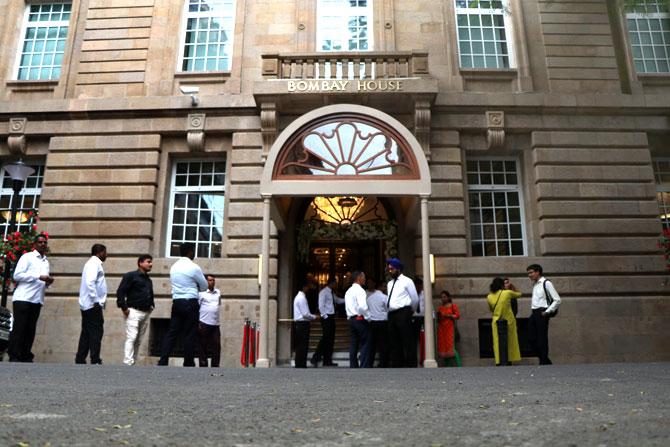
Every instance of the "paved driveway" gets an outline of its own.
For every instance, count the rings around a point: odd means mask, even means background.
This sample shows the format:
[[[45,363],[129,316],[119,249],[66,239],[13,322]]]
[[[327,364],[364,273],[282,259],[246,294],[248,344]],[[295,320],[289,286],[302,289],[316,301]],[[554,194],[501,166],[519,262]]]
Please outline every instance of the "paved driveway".
[[[670,364],[553,365],[548,367],[468,368],[429,370],[268,369],[260,370],[57,365],[0,363],[3,390],[0,395],[0,445],[215,445],[458,445],[521,446],[670,445]]]

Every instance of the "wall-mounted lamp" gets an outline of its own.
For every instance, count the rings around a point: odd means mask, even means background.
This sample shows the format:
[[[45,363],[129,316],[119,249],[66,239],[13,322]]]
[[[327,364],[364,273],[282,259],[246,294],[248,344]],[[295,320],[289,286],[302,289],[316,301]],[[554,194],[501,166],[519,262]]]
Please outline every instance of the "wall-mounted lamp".
[[[433,254],[429,254],[430,270],[430,280],[431,284],[435,284],[435,259]]]
[[[198,95],[199,91],[199,87],[195,86],[180,86],[179,88],[182,94],[186,95],[190,95],[191,99],[191,104],[194,108],[195,107],[199,105],[199,99],[197,95]]]
[[[262,281],[263,265],[263,256],[264,255],[260,254],[258,256],[258,285],[260,286]]]

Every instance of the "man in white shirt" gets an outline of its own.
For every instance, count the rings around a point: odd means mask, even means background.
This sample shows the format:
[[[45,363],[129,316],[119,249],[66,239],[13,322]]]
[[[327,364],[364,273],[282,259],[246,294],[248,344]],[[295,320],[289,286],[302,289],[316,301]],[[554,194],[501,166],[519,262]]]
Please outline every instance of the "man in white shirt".
[[[548,355],[548,334],[549,320],[554,312],[555,313],[560,305],[561,299],[552,283],[542,276],[543,270],[539,264],[533,264],[527,267],[527,273],[529,278],[533,284],[531,303],[532,312],[529,321],[529,340],[535,351],[539,359],[540,365],[551,365],[552,363]],[[550,295],[549,300],[546,294]],[[550,305],[548,301],[552,301]]]
[[[107,297],[107,287],[102,264],[107,258],[106,246],[100,244],[94,244],[91,249],[91,256],[84,266],[82,273],[79,295],[79,302],[82,318],[82,326],[75,360],[75,364],[85,364],[90,351],[90,364],[103,364],[100,357],[101,343],[104,332],[104,324],[103,311]]]
[[[200,267],[193,262],[195,255],[195,246],[191,243],[182,243],[180,247],[180,257],[172,266],[170,272],[170,279],[172,290],[172,304],[170,324],[168,331],[163,340],[162,350],[158,365],[167,366],[174,341],[178,335],[182,337],[184,353],[183,367],[195,367],[195,350],[199,317],[199,292],[207,290],[208,286],[207,281]]]
[[[50,275],[50,267],[46,255],[48,241],[46,235],[40,234],[34,239],[34,250],[21,256],[14,270],[13,279],[17,284],[13,294],[13,326],[9,340],[8,353],[10,362],[32,362],[34,357],[31,351],[35,336],[37,322],[44,302],[45,290],[54,280]]]
[[[391,367],[417,367],[417,361],[415,341],[412,331],[411,320],[414,311],[413,307],[418,301],[418,295],[413,281],[402,273],[404,269],[403,263],[397,258],[387,259],[388,272],[392,279],[388,283],[387,288],[388,292],[388,318]]]
[[[368,308],[366,292],[362,286],[366,283],[365,274],[361,271],[354,271],[351,276],[352,284],[345,294],[345,308],[349,324],[350,340],[349,352],[350,368],[368,368],[372,367],[372,360],[370,357],[370,338],[368,321],[370,318],[370,313]]]
[[[308,350],[310,327],[311,321],[318,319],[318,315],[315,315],[310,312],[306,294],[312,286],[311,281],[307,280],[303,283],[301,290],[294,296],[293,307],[294,331],[295,361],[295,368],[306,368]]]
[[[388,339],[388,309],[387,304],[388,298],[386,294],[377,288],[377,284],[374,279],[368,278],[367,302],[370,313],[370,320],[369,322],[371,342],[370,347],[370,357],[372,364],[378,351],[379,355],[379,366],[384,368],[389,366]]]
[[[211,274],[205,275],[208,286],[207,290],[199,293],[199,303],[200,307],[199,312],[198,337],[199,343],[199,367],[208,367],[208,352],[212,355],[211,367],[219,367],[221,346],[220,341],[221,337],[220,330],[220,309],[221,297],[220,290],[215,287],[216,278]]]
[[[344,303],[344,299],[336,296],[334,290],[336,286],[337,282],[335,278],[330,278],[326,286],[319,292],[318,299],[318,307],[321,318],[322,332],[322,336],[318,344],[316,351],[309,362],[315,367],[317,366],[319,361],[323,359],[323,367],[334,366],[338,365],[332,362],[332,358],[335,338],[335,303],[340,304]]]

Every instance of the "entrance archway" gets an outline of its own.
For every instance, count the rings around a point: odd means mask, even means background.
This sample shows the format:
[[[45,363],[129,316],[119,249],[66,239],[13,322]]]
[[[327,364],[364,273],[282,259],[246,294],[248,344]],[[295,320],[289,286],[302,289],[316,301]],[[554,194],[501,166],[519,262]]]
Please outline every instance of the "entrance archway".
[[[257,366],[269,368],[269,284],[270,220],[274,221],[278,228],[284,228],[280,198],[317,196],[330,197],[342,196],[383,197],[414,197],[420,199],[422,246],[422,268],[425,276],[430,271],[428,217],[428,200],[432,191],[428,164],[420,144],[404,125],[391,116],[372,108],[349,104],[340,104],[320,108],[303,115],[292,123],[280,134],[270,150],[261,178],[260,192],[263,200],[263,222],[260,278],[261,336]],[[425,281],[425,293],[426,367],[435,367],[432,310],[432,293],[430,282]]]

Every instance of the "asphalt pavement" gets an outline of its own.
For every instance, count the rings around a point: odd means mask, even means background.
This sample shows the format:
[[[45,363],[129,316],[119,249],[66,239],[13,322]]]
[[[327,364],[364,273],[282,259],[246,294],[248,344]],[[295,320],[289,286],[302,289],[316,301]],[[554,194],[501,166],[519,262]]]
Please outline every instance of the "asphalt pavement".
[[[567,365],[471,368],[350,370],[343,368],[245,370],[163,367],[88,366],[47,364],[12,364],[0,362],[0,446],[181,445],[263,446],[267,445],[456,446],[670,446],[670,363],[648,364]]]

